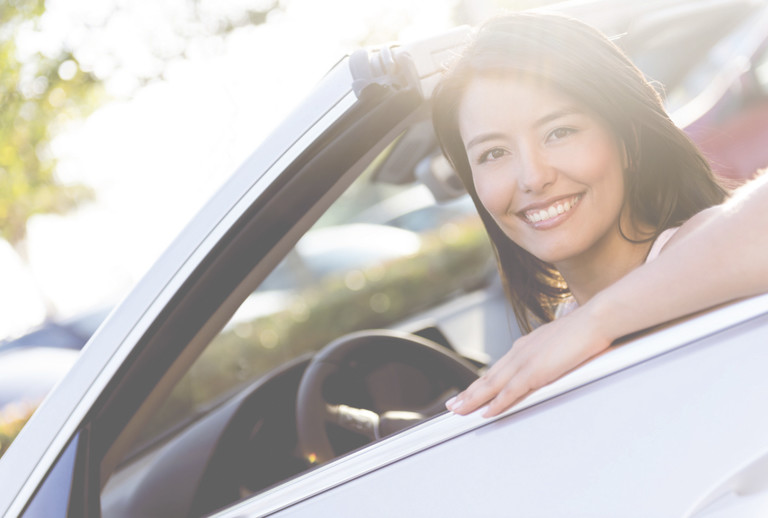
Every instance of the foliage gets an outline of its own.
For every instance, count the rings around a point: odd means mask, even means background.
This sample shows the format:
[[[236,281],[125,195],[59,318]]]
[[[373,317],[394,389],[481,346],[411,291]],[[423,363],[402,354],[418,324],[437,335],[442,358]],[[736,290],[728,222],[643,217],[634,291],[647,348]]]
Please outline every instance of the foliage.
[[[89,188],[80,184],[64,184],[55,175],[56,162],[50,150],[51,141],[67,122],[78,119],[91,111],[101,100],[103,90],[98,79],[81,69],[71,50],[62,47],[54,56],[38,52],[20,59],[17,38],[21,31],[35,30],[45,9],[43,0],[17,0],[0,6],[0,105],[2,109],[0,113],[0,236],[21,252],[19,246],[25,239],[28,219],[37,214],[63,214],[94,195]]]
[[[46,9],[44,0],[13,0],[0,3],[0,132],[0,238],[6,239],[26,261],[24,242],[29,219],[36,214],[64,214],[95,195],[90,188],[81,184],[64,184],[56,175],[56,161],[51,150],[51,142],[67,123],[84,118],[106,98],[103,81],[109,79],[93,72],[94,64],[79,62],[79,49],[68,48],[62,41],[57,51],[50,51],[20,54],[19,38],[24,35],[43,33],[43,20]],[[161,77],[168,61],[186,56],[187,43],[194,38],[223,37],[241,27],[263,24],[272,10],[280,9],[277,1],[266,1],[256,8],[242,7],[225,12],[217,12],[214,5],[203,0],[193,0],[185,6],[186,12],[169,29],[168,37],[176,37],[180,42],[177,53],[159,48],[149,49],[156,57],[156,67],[149,74],[136,78],[138,87]],[[104,19],[96,23],[89,22],[82,28],[92,33],[112,31],[112,22],[121,23],[119,10],[128,8],[116,5],[112,11],[107,10]],[[115,49],[100,49],[102,60],[122,66],[126,58],[110,54]]]

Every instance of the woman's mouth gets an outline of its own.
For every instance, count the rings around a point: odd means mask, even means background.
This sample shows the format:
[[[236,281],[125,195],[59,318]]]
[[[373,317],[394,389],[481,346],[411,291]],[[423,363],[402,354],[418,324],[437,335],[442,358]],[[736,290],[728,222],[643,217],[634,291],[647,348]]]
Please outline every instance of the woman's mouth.
[[[548,206],[523,211],[521,214],[526,221],[533,224],[546,222],[566,213],[573,209],[579,202],[582,198],[584,194],[577,194],[554,202]]]

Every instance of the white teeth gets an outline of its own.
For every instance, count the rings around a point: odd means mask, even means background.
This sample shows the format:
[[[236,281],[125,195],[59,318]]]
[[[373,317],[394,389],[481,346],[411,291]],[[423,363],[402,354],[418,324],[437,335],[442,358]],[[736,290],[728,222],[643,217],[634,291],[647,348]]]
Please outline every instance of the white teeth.
[[[569,211],[572,208],[580,201],[581,195],[580,195],[552,206],[546,209],[541,209],[533,211],[529,211],[525,213],[526,218],[531,222],[535,223],[548,220]]]

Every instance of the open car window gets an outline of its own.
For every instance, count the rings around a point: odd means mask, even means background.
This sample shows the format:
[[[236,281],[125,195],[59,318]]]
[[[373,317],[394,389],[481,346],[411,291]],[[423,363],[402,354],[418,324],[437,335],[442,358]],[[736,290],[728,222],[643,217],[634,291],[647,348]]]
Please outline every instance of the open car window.
[[[485,232],[468,195],[437,203],[431,190],[414,178],[387,181],[379,167],[392,151],[392,145],[372,161],[370,165],[321,216],[263,281],[247,296],[227,322],[147,419],[101,494],[104,515],[126,515],[141,508],[125,500],[125,487],[134,487],[134,499],[154,498],[141,493],[161,457],[164,464],[189,461],[186,450],[209,448],[201,465],[194,509],[203,513],[256,493],[318,464],[318,458],[300,443],[296,413],[298,384],[313,355],[338,338],[363,330],[391,330],[417,334],[475,368],[488,359],[481,327],[470,341],[458,339],[439,324],[447,306],[451,306],[453,326],[469,329],[462,321],[478,310],[477,292],[495,279],[493,255]],[[330,377],[323,387],[323,402],[383,414],[395,412],[422,412],[421,417],[441,412],[447,395],[459,388],[432,368],[420,369],[418,355],[407,354],[371,360],[364,368]],[[324,422],[319,434],[326,435],[335,456],[366,445],[373,437]],[[375,437],[382,437],[416,422],[387,420]],[[504,306],[501,294],[491,304]],[[362,364],[372,357],[364,352]]]
[[[375,182],[370,171],[356,181],[304,236],[273,271],[244,302],[176,386],[168,399],[148,424],[136,446],[151,444],[166,432],[190,421],[239,389],[295,359],[318,350],[336,338],[354,331],[394,326],[457,295],[479,288],[494,273],[490,247],[480,221],[468,196],[438,205],[429,190],[417,181],[402,186]]]

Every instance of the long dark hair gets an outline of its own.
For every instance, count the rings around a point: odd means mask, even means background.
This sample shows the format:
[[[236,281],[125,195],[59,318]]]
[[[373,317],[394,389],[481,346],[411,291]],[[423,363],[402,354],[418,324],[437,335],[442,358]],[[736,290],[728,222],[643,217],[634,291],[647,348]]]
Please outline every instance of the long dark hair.
[[[565,282],[553,265],[540,260],[511,241],[497,225],[479,200],[473,184],[471,171],[458,127],[457,112],[464,93],[474,77],[512,74],[536,78],[589,109],[605,121],[626,151],[628,165],[624,173],[625,193],[624,205],[635,221],[656,230],[646,240],[652,240],[663,230],[680,224],[701,210],[724,201],[727,192],[716,180],[707,161],[682,130],[676,127],[665,111],[659,94],[621,50],[597,30],[577,20],[554,14],[515,13],[492,19],[477,30],[463,51],[449,68],[433,94],[433,121],[437,137],[444,153],[462,179],[476,206],[494,246],[503,283],[521,330],[528,333],[536,322],[551,321],[558,304],[570,294]]]

